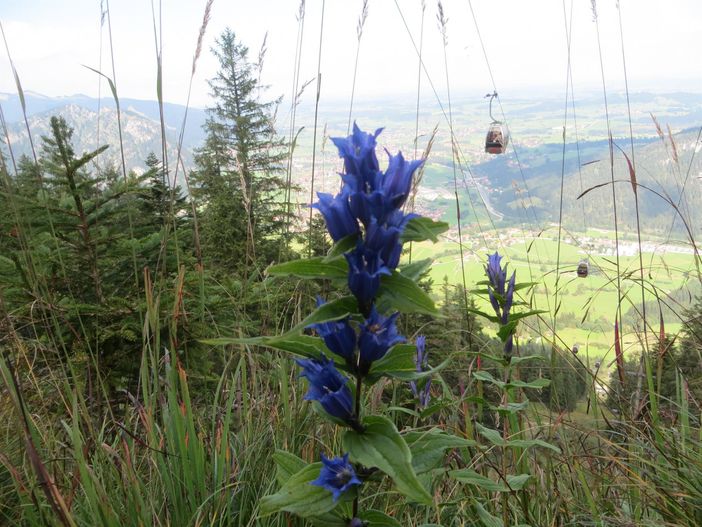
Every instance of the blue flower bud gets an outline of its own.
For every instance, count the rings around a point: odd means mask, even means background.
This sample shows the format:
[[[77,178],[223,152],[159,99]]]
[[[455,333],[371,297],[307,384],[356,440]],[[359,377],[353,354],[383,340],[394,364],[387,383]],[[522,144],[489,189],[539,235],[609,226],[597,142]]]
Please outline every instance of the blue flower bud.
[[[299,376],[307,378],[309,387],[304,399],[318,401],[326,412],[330,415],[347,423],[352,426],[356,419],[354,414],[352,393],[347,385],[348,379],[341,374],[334,366],[334,362],[322,355],[319,359],[296,359],[297,364],[304,369]]]
[[[376,190],[379,179],[379,164],[375,152],[377,136],[382,132],[382,128],[378,129],[372,135],[361,131],[354,122],[352,135],[346,138],[331,138],[339,152],[339,156],[344,159],[344,170],[346,174],[345,182],[355,191],[366,192]]]
[[[342,192],[335,197],[330,194],[324,193],[317,193],[319,201],[311,206],[317,208],[324,217],[328,231],[333,240],[336,242],[347,236],[360,233],[359,226],[357,221],[351,211],[349,203],[349,196],[347,192]]]
[[[328,459],[322,453],[321,458],[323,464],[318,478],[310,483],[332,492],[334,503],[348,490],[355,485],[361,485],[362,481],[358,477],[353,467],[348,461],[349,455],[347,452],[343,457],[339,457]]]

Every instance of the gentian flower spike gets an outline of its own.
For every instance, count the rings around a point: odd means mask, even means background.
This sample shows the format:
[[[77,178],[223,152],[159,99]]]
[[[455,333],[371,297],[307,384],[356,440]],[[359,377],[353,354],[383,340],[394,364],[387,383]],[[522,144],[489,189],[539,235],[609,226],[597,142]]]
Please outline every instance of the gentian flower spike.
[[[422,372],[428,370],[428,355],[426,352],[426,337],[422,335],[417,337],[416,344],[416,350],[415,363],[417,372]],[[410,381],[410,386],[414,396],[418,399],[420,407],[425,407],[429,404],[431,397],[430,393],[431,379],[427,378],[423,388],[419,389],[416,381]]]
[[[332,492],[334,503],[347,491],[355,485],[361,485],[362,481],[357,476],[353,467],[348,460],[348,453],[343,456],[329,459],[322,454],[321,459],[323,464],[318,478],[310,483],[313,485],[319,486],[331,492]]]
[[[361,327],[359,339],[359,364],[362,373],[367,373],[372,362],[378,360],[384,356],[391,347],[398,343],[404,342],[406,339],[399,334],[395,323],[399,313],[395,313],[389,317],[385,317],[379,314],[373,305],[370,315]]]
[[[360,233],[358,222],[352,213],[350,208],[348,192],[343,191],[333,198],[331,194],[323,193],[317,193],[319,201],[312,205],[313,208],[317,208],[324,217],[328,232],[335,243],[347,236]]]
[[[345,422],[355,428],[356,419],[353,408],[353,398],[350,390],[347,385],[348,379],[341,374],[335,367],[333,362],[322,355],[319,359],[296,359],[297,364],[304,369],[299,375],[308,379],[309,388],[303,399],[318,401],[326,412],[330,415]]]
[[[507,264],[503,267],[500,265],[502,257],[496,252],[488,257],[488,263],[485,269],[490,284],[488,286],[488,295],[493,308],[502,325],[508,324],[510,312],[513,304],[516,279],[516,271],[512,273],[508,282],[507,279]],[[504,344],[504,357],[511,358],[513,347],[513,336],[510,334]]]
[[[355,352],[357,340],[356,333],[349,323],[349,316],[341,320],[320,323],[311,325],[324,341],[328,349],[345,360],[350,365],[355,365]],[[317,302],[318,307],[324,304],[324,301],[318,297]]]

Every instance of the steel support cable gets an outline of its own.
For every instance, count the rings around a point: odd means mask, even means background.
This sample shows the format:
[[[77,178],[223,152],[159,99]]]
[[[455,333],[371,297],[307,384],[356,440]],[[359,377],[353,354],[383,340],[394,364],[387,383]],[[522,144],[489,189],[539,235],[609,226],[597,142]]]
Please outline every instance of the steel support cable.
[[[302,49],[302,42],[304,34],[305,8],[305,0],[301,0],[298,10],[298,26],[294,59],[295,69],[293,75],[293,80],[291,97],[290,118],[290,124],[288,144],[288,154],[286,170],[285,201],[286,212],[285,225],[285,240],[286,248],[289,244],[289,238],[292,198],[292,163],[295,138],[295,132],[297,101],[299,85]]]
[[[320,28],[317,73],[317,80],[315,104],[313,133],[312,159],[309,210],[309,224],[308,257],[312,256],[312,236],[313,232],[312,221],[313,210],[311,206],[314,200],[315,175],[316,157],[317,130],[318,124],[318,114],[321,85],[321,65],[325,7],[325,0],[322,0],[322,6]]]
[[[462,166],[460,160],[462,153],[449,122],[449,117],[439,95],[437,90],[418,49],[407,23],[403,13],[397,1],[395,0],[395,4],[411,42],[420,60],[422,69],[427,77],[428,82],[446,123],[449,124],[452,146],[455,146],[458,154],[457,159],[459,162],[459,169]],[[476,214],[476,220],[482,235],[484,243],[487,247],[487,242],[484,236],[480,220]],[[490,212],[481,194],[479,193],[482,202],[488,214],[488,217],[491,221]],[[475,184],[475,181],[472,173],[470,167],[466,167],[469,173]],[[474,211],[475,210],[472,204],[472,198],[468,192],[468,198]]]
[[[565,83],[565,98],[563,124],[562,139],[562,155],[560,185],[559,206],[558,232],[557,245],[556,269],[554,295],[553,329],[554,335],[557,330],[557,317],[560,307],[558,301],[560,274],[560,263],[562,234],[563,212],[563,197],[565,174],[566,139],[568,116],[568,100],[570,84],[569,82],[571,67],[571,39],[569,31],[565,4],[565,0],[562,1],[564,18],[567,55],[566,82]]]
[[[631,160],[633,174],[631,176],[635,202],[635,209],[637,228],[637,235],[639,258],[639,266],[641,285],[641,292],[642,314],[644,337],[644,349],[648,353],[648,341],[646,332],[647,320],[644,278],[644,273],[641,234],[639,202],[635,179],[636,169],[635,153],[633,135],[633,128],[631,116],[631,108],[628,84],[628,77],[626,63],[625,47],[620,2],[617,0],[616,5],[618,13],[618,17],[620,34],[622,59],[626,95],[628,120],[630,136]]]
[[[621,319],[621,303],[622,299],[619,248],[619,242],[618,221],[614,172],[613,141],[610,122],[603,59],[596,2],[596,0],[591,0],[593,16],[593,20],[595,24],[598,48],[598,52],[602,82],[603,93],[606,121],[609,144],[610,160],[610,168],[612,187],[613,209],[614,218],[615,240],[617,279],[617,303],[615,317],[615,323]]]
[[[420,30],[420,38],[417,77],[417,95],[416,100],[415,123],[414,146],[414,159],[417,159],[418,151],[419,127],[420,100],[421,90],[422,64],[422,60],[424,28],[424,24],[426,7],[425,0],[421,0],[421,8],[422,12]],[[416,192],[413,192],[410,199],[410,205],[409,203],[410,212],[414,212]],[[413,245],[410,241],[409,248],[409,263],[412,263],[412,253]]]
[[[540,226],[528,184],[526,180],[516,146],[512,136],[512,148],[526,193],[529,203],[529,208],[532,212],[534,219],[536,230],[540,231],[544,230]],[[491,81],[494,93],[498,93],[495,80],[479,26],[472,4],[471,0],[468,0],[469,7],[476,31],[486,64]],[[509,134],[509,125],[499,96],[496,96],[503,121]],[[539,265],[543,265],[538,247],[536,244],[535,248],[537,258]],[[547,305],[550,311],[550,304],[548,290],[546,290]],[[531,266],[529,263],[530,276],[533,282],[533,275],[531,270]],[[533,239],[536,239],[536,235],[532,235]],[[529,223],[533,225],[530,219]]]
[[[467,0],[481,48],[486,64],[491,81],[494,93],[497,93],[497,87],[487,53],[472,4],[471,0]],[[524,186],[535,223],[538,230],[542,230],[539,226],[539,222],[528,185],[525,177],[516,146],[512,137],[512,148]],[[509,134],[509,126],[504,109],[501,103],[501,99],[497,95],[497,99],[503,121]],[[544,281],[545,291],[545,295],[548,309],[551,310],[549,298],[548,289]],[[538,245],[535,246],[537,260],[539,261],[539,265],[543,265],[539,252]],[[528,260],[529,271],[531,281],[534,281],[530,260]],[[534,243],[537,237],[532,235]],[[529,220],[530,225],[532,220]]]

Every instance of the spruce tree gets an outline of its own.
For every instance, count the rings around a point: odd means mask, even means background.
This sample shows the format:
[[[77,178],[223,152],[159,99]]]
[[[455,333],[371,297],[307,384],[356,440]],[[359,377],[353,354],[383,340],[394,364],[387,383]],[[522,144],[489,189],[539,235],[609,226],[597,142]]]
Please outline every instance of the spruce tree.
[[[279,101],[265,101],[260,98],[266,87],[260,85],[256,70],[261,66],[249,60],[247,47],[238,41],[233,31],[226,29],[219,38],[213,51],[221,67],[216,75],[209,83],[214,104],[208,111],[208,118],[205,125],[206,138],[204,146],[195,154],[196,170],[193,176],[195,197],[201,210],[203,255],[214,265],[230,272],[235,271],[247,273],[255,266],[264,267],[279,256],[281,236],[287,218],[283,201],[285,185],[281,162],[285,155],[283,142],[277,135],[274,128],[274,111]]]

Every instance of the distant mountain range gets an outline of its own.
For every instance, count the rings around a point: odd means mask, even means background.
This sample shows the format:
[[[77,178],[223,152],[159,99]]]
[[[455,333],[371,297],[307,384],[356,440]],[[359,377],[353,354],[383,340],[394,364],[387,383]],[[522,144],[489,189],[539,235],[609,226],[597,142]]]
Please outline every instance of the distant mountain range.
[[[454,128],[462,153],[459,190],[466,222],[487,221],[488,212],[499,225],[515,225],[526,221],[541,225],[558,220],[561,171],[564,175],[564,225],[569,228],[596,227],[609,228],[614,224],[611,187],[597,188],[579,200],[578,195],[585,189],[611,180],[606,122],[601,98],[590,96],[577,101],[578,130],[569,116],[565,151],[563,145],[563,100],[509,100],[510,129],[515,137],[504,156],[485,155],[482,143],[487,125],[485,102],[481,99],[456,99],[454,106]],[[683,212],[696,230],[702,221],[702,179],[702,146],[697,141],[702,118],[702,95],[682,93],[660,94],[631,94],[632,124],[634,133],[636,174],[638,181],[667,196],[677,204],[684,184]],[[78,153],[106,144],[111,146],[99,159],[119,166],[120,158],[116,108],[113,101],[85,96],[49,97],[27,91],[25,97],[30,128],[37,149],[41,144],[40,137],[49,133],[49,118],[61,114],[74,129],[74,145]],[[438,122],[439,131],[426,167],[417,204],[422,213],[454,222],[453,176],[450,135],[436,103],[428,101],[420,108],[420,152],[427,133]],[[121,98],[122,128],[127,168],[141,170],[149,153],[161,153],[161,131],[158,102]],[[390,150],[411,151],[415,130],[414,101],[397,100],[391,101],[357,101],[354,114],[364,129],[388,126],[379,141]],[[312,158],[313,106],[303,104],[299,109],[296,127],[300,131],[293,166],[293,179],[304,189],[308,187]],[[15,156],[32,153],[18,96],[0,93],[0,100]],[[621,150],[615,148],[615,179],[626,181],[616,185],[619,224],[628,231],[635,228],[635,210],[627,165]],[[668,231],[674,213],[668,203],[648,191],[639,192],[642,227],[649,232]],[[609,94],[609,114],[616,145],[629,154],[628,104],[623,94]],[[193,150],[202,143],[206,111],[196,108],[189,108],[182,153],[186,166],[191,165]],[[320,128],[333,137],[346,134],[348,112],[344,102],[336,102],[320,108]],[[165,102],[163,110],[170,159],[173,164],[185,106]],[[323,141],[315,172],[332,181],[336,181],[337,155]],[[665,139],[659,139],[651,114],[659,119]],[[307,201],[307,189],[298,196],[301,202]],[[0,137],[0,149],[6,152],[4,137]],[[285,128],[287,118],[280,118],[280,124]],[[677,220],[676,230],[683,228]]]
[[[74,146],[77,152],[92,150],[104,144],[111,146],[99,159],[103,163],[120,164],[119,137],[116,107],[112,99],[104,98],[100,100],[84,95],[77,95],[62,97],[49,97],[31,92],[25,92],[25,101],[29,126],[35,146],[40,147],[40,137],[49,134],[49,120],[52,115],[61,115],[74,130]],[[158,102],[134,99],[121,99],[120,104],[125,161],[128,169],[143,169],[144,161],[150,152],[161,153],[161,128]],[[21,104],[18,95],[0,93],[0,99],[14,155],[31,154],[31,147],[23,117]],[[205,110],[189,107],[184,133],[182,154],[187,166],[192,158],[192,150],[200,144],[204,136],[202,126],[206,119]],[[164,102],[163,109],[166,138],[171,159],[175,159],[178,138],[185,113],[185,106]],[[0,148],[7,154],[4,136]]]

